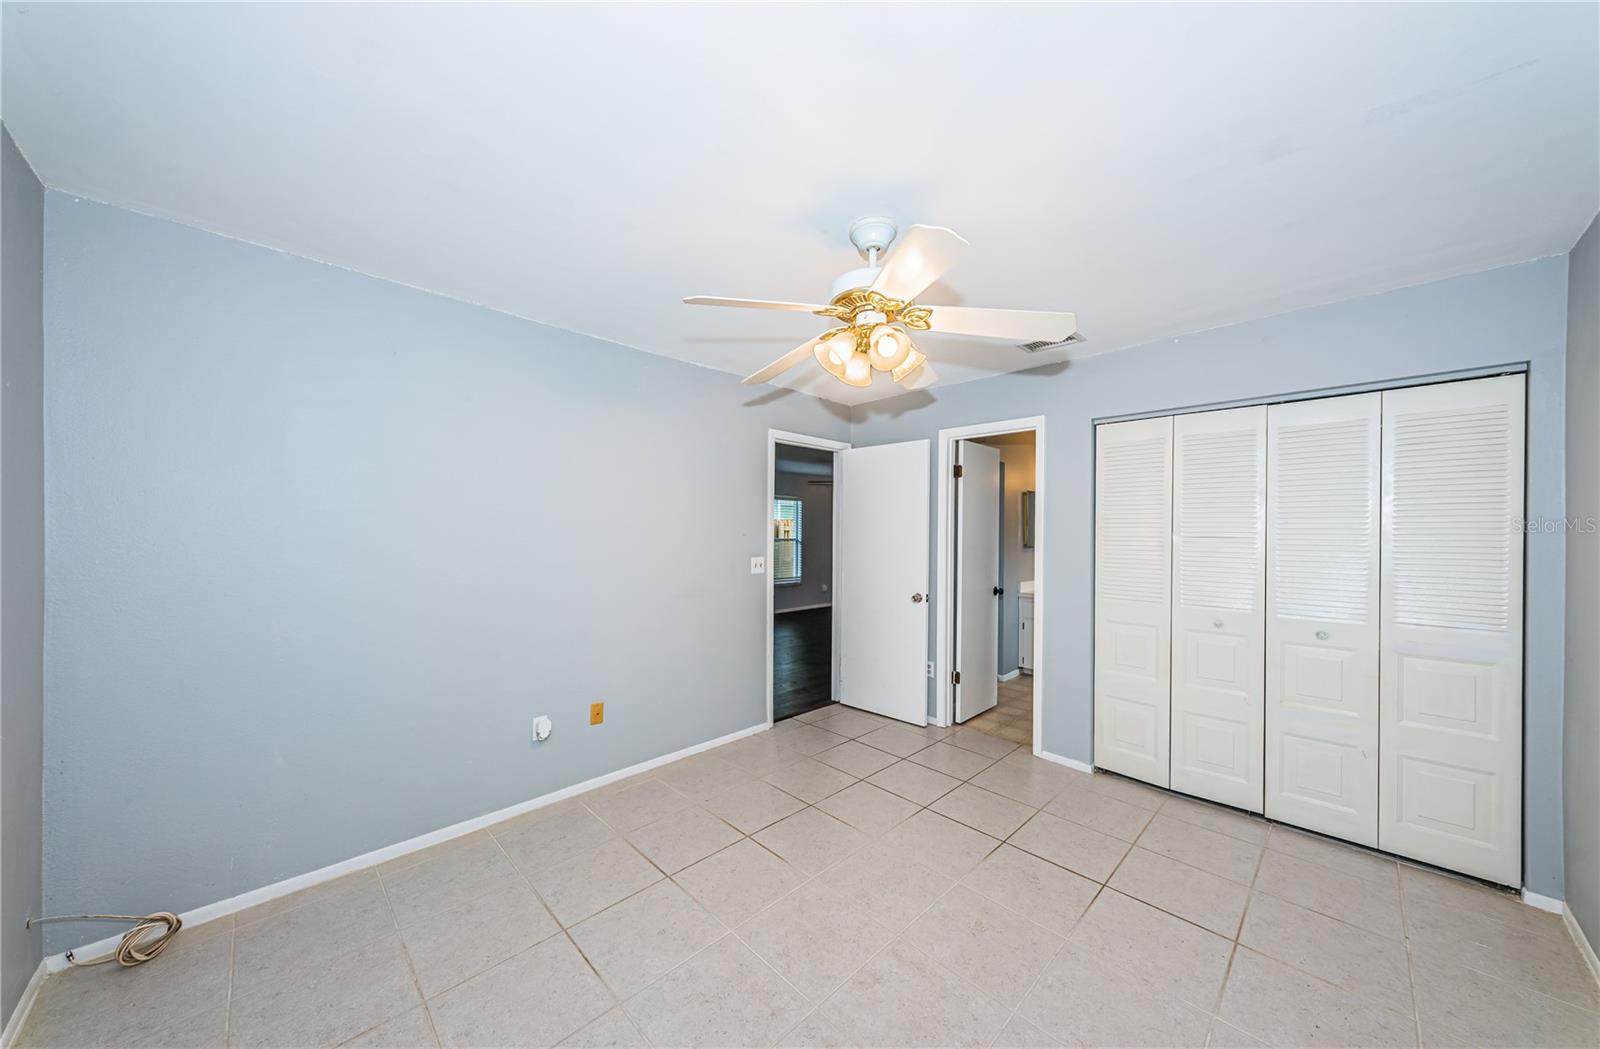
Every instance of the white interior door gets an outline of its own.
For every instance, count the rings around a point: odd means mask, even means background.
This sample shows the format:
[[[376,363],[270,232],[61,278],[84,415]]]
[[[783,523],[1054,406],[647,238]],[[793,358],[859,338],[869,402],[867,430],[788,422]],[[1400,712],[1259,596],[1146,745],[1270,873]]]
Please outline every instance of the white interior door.
[[[1174,417],[1172,674],[1171,789],[1257,812],[1263,808],[1263,753],[1266,407],[1254,407],[1181,415]]]
[[[1095,765],[1164,787],[1169,783],[1170,698],[1172,418],[1168,417],[1099,425],[1096,432],[1095,567]]]
[[[955,521],[957,532],[955,644],[957,677],[954,682],[956,721],[961,723],[997,705],[998,665],[998,635],[1000,591],[999,519],[1001,494],[1000,450],[968,440],[959,440],[955,449],[959,473],[955,485]]]
[[[929,441],[924,440],[841,451],[836,457],[836,515],[839,522],[835,560],[838,583],[835,601],[840,653],[840,700],[845,704],[918,725],[927,722],[928,594],[930,479]]]
[[[1381,395],[1374,393],[1273,405],[1268,410],[1268,466],[1266,723],[1265,812],[1268,817],[1370,846],[1377,846],[1379,741],[1379,470]]]
[[[1380,710],[1379,847],[1510,886],[1521,883],[1523,550],[1525,378],[1518,375],[1383,392]]]

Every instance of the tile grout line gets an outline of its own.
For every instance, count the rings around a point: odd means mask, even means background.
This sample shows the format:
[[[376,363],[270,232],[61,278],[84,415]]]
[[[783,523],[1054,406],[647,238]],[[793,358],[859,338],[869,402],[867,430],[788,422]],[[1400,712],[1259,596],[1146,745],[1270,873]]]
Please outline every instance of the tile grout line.
[[[1233,963],[1241,946],[1240,939],[1256,889],[1255,885],[1268,848],[1265,840],[1260,848],[1243,909],[1230,946],[1227,963],[1211,1009],[1206,1042],[1208,1047],[1219,1022],[1228,1023],[1220,1017],[1221,1008],[1232,973]],[[1251,1038],[1256,1037],[1253,1033],[1245,1031]],[[1269,827],[1267,841],[1270,841],[1271,831]]]
[[[237,921],[231,923],[230,934],[229,965],[227,1000],[224,1027],[224,1046],[231,1045],[231,1039],[232,1009],[237,947]]]
[[[403,931],[398,924],[398,918],[391,900],[380,869],[375,869],[375,875],[394,929],[400,941],[402,959],[404,960],[420,1005],[436,1043],[439,1041],[437,1030],[433,1022],[427,998],[422,989],[414,960],[410,957],[410,950]],[[388,1017],[375,1024],[366,1031],[357,1033],[352,1039],[377,1028],[396,1017]],[[403,1015],[403,1011],[395,1016]]]
[[[1402,937],[1406,958],[1408,985],[1412,1007],[1413,1030],[1417,1046],[1422,1047],[1422,1025],[1417,1000],[1415,970],[1415,962],[1410,935],[1409,919],[1406,907],[1404,880],[1396,869],[1396,889],[1400,908]]]

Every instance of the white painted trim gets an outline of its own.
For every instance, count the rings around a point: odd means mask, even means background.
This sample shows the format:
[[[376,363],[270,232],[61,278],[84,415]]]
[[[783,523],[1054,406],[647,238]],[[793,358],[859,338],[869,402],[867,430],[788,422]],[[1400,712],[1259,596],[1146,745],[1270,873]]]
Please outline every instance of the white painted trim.
[[[999,676],[998,681],[1003,682],[1012,680],[1018,677],[1022,672],[1020,668]]]
[[[1539,910],[1555,914],[1562,914],[1565,906],[1564,901],[1534,892],[1523,886],[1520,894],[1522,902]]]
[[[18,1001],[0,1036],[0,1049],[6,1049],[11,1046],[22,1029],[35,1002],[44,979],[47,973],[47,960],[41,959]]]
[[[935,641],[935,723],[944,728],[952,725],[953,713],[950,679],[951,640],[953,629],[952,602],[945,599],[953,573],[951,561],[952,498],[951,475],[956,440],[1031,431],[1035,434],[1035,463],[1034,632],[1035,640],[1033,754],[1046,757],[1042,748],[1045,668],[1046,660],[1040,638],[1045,637],[1046,571],[1047,459],[1046,418],[1041,415],[938,430],[938,458],[936,480],[937,533],[934,595],[938,605]]]
[[[1563,903],[1560,911],[1570,934],[1573,938],[1590,969],[1592,975],[1600,982],[1600,959],[1575,916],[1567,905]]]
[[[772,575],[773,549],[771,519],[773,501],[776,495],[776,445],[783,444],[838,452],[851,448],[850,443],[769,428],[767,438],[766,467],[767,479],[765,501],[763,507],[765,546],[767,569],[765,576],[766,611],[764,627],[765,639],[764,657],[765,667],[766,727],[773,725],[774,705],[774,681],[773,674],[774,642],[775,588]],[[839,488],[836,484],[832,515],[833,547],[831,594],[838,595],[839,511]],[[832,663],[832,698],[836,700],[839,690],[840,668],[839,620],[835,616],[832,625],[832,642],[830,646]]]
[[[1039,758],[1072,768],[1085,773],[1094,773],[1092,765],[1078,760],[1069,758],[1036,748],[1035,755]]]
[[[203,924],[335,879],[471,833],[605,785],[769,729],[770,722],[752,726],[617,770],[555,791],[315,870],[181,913],[180,917],[186,927]],[[121,937],[121,933],[78,947],[73,952],[86,959],[112,952]],[[40,970],[54,973],[69,966],[65,952],[45,957]]]
[[[829,602],[773,610],[775,615],[780,615],[792,612],[806,611],[831,608],[831,602]]]

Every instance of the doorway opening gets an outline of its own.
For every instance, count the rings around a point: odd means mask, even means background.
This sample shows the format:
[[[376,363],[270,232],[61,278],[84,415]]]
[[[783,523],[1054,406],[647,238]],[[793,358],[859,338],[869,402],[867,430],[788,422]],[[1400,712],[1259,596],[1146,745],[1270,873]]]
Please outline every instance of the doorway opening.
[[[936,643],[937,706],[941,725],[958,724],[1042,752],[1040,712],[1034,698],[1041,678],[1039,628],[1042,621],[1043,529],[1043,420],[1034,418],[946,430],[940,432],[940,515],[937,592],[951,596],[941,605]]]
[[[769,719],[776,723],[833,703],[836,692],[836,625],[833,613],[835,524],[834,503],[834,455],[844,444],[774,432],[769,440],[768,673]]]

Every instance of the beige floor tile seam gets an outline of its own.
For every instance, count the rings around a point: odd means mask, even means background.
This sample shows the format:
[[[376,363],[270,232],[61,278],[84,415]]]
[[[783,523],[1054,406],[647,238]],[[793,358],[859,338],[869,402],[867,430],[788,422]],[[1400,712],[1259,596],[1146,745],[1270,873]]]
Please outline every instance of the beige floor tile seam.
[[[1404,888],[1400,885],[1397,876],[1397,888],[1398,892],[1402,934],[1404,938],[1407,974],[1414,1024],[1416,1043],[1419,1048],[1425,1045],[1422,1033],[1421,1011],[1418,1006],[1416,990],[1416,960],[1410,938],[1410,932]]]
[[[1253,900],[1256,892],[1255,883],[1258,878],[1263,857],[1259,856],[1252,877],[1252,882],[1246,897],[1246,903],[1233,939],[1223,977],[1218,987],[1216,997],[1210,1010],[1211,1017],[1206,1039],[1208,1047],[1218,1022],[1223,1022],[1220,1017],[1221,1007],[1229,983],[1232,977],[1233,964],[1241,947],[1239,940]],[[1237,1027],[1252,1038],[1256,1037],[1254,1033]],[[1263,856],[1266,850],[1263,845],[1261,852]]]
[[[877,958],[897,945],[914,953],[925,961],[930,968],[941,970],[961,980],[960,974],[956,973],[919,949],[904,940],[914,926],[926,916],[941,899],[953,892],[960,882],[955,881],[940,892],[933,894],[927,905],[920,911],[900,931],[893,931],[884,944],[870,954],[858,965],[851,969],[837,985],[820,1001],[815,1003],[815,1011],[819,1011],[832,999],[845,989],[857,975]],[[974,987],[971,993],[985,999],[994,1000]],[[819,878],[828,871],[824,870],[815,877]]]
[[[1288,833],[1299,834],[1320,842],[1346,849],[1357,854],[1366,856],[1389,863],[1397,869],[1402,866],[1414,866],[1397,857],[1357,843],[1321,834],[1315,831],[1299,827],[1263,816],[1263,820],[1272,830],[1263,846],[1281,855],[1299,859],[1305,858],[1290,851],[1273,846],[1272,842],[1280,830]]]
[[[1395,863],[1400,875],[1400,894],[1403,903],[1406,896],[1404,870],[1411,870],[1445,879],[1471,889],[1492,894],[1523,906],[1528,906],[1516,891],[1507,891],[1502,887],[1480,882],[1467,876],[1439,868],[1431,867],[1404,857],[1385,857]],[[1559,927],[1562,933],[1558,936],[1547,935],[1537,930],[1503,919],[1492,911],[1484,911],[1482,917],[1499,927],[1512,932],[1528,935],[1547,942],[1559,942],[1564,945],[1570,944],[1581,951],[1569,928],[1564,921],[1560,921]],[[1600,974],[1596,974],[1596,982],[1600,985]],[[1335,839],[1326,839],[1343,845]],[[1385,855],[1380,853],[1369,852],[1373,855]]]
[[[235,919],[233,928],[230,932],[228,986],[224,1022],[224,1046],[231,1045],[231,1033],[233,994],[238,927]]]
[[[877,921],[875,916],[868,914],[868,919],[891,933],[883,946],[872,952],[858,965],[848,971],[842,980],[820,1001],[814,1002],[784,977],[785,982],[795,989],[803,999],[813,1004],[812,1012],[819,1011],[824,1003],[850,982],[859,971],[901,939],[907,931],[926,915],[939,901],[959,884],[959,880],[952,880],[951,885],[933,895],[922,910],[916,913],[903,929],[897,931]],[[748,925],[761,915],[813,883],[819,881],[842,865],[872,847],[870,843],[857,848],[764,906],[739,924]],[[731,930],[741,942],[772,969],[777,971],[761,952],[738,934],[738,926]]]
[[[1174,820],[1262,849],[1266,849],[1271,838],[1270,829],[1276,825],[1263,818],[1259,820],[1251,818],[1245,811],[1222,805],[1215,806],[1222,812],[1237,815],[1268,829],[1267,838],[1259,843],[1187,818],[1179,813],[1183,811],[1183,806],[1179,805],[1168,812],[1168,806],[1175,801],[1201,802],[1209,805],[1216,804],[1183,795],[1170,794],[1153,814],[1164,814]],[[1280,850],[1273,850],[1285,855],[1293,855]]]
[[[713,947],[727,937],[731,936],[736,940],[775,975],[787,986],[792,990],[805,1002],[812,1004],[812,1009],[806,1013],[796,1025],[790,1031],[798,1027],[800,1022],[804,1022],[804,1019],[820,1009],[821,1003],[819,1002],[814,1003],[779,970],[768,960],[764,954],[753,946],[742,936],[738,933],[738,926],[729,926],[725,925],[725,932],[715,938],[709,943],[695,950],[667,970],[648,982],[632,995],[625,999],[619,997],[611,987],[597,971],[596,974],[601,980],[602,984],[622,1008],[627,1012],[626,1003],[644,994],[657,984],[667,979],[674,973],[693,962],[693,960]],[[749,916],[742,922],[738,925],[743,925],[747,924],[784,900],[792,896],[820,878],[835,866],[854,856],[862,850],[858,849],[852,851],[832,865],[817,874],[808,876],[803,880],[788,891],[777,897],[759,909],[753,914]],[[696,904],[702,906],[696,897],[682,886],[677,883],[671,876],[667,876],[667,880],[671,881],[679,890],[684,892],[691,900],[695,900]],[[580,954],[592,970],[594,968],[592,963],[577,945],[574,940],[574,947],[578,949]],[[857,967],[857,969],[853,969],[846,977],[844,982],[848,982],[861,967]],[[759,842],[754,843],[781,860],[783,858],[778,856]],[[639,1029],[640,1034],[649,1043],[648,1036],[638,1024],[633,1025]],[[727,848],[732,848],[734,844],[738,844],[738,841],[717,851],[719,852],[723,851]],[[785,1037],[791,1032],[787,1031],[783,1033]],[[874,952],[873,957],[879,952]],[[570,1034],[562,1037],[570,1037]],[[629,1014],[630,1020],[631,1023],[631,1014]],[[619,904],[624,901],[618,901]],[[865,965],[866,961],[861,964]],[[609,906],[606,910],[610,910]]]
[[[1067,931],[1066,935],[1061,936],[1061,942],[1030,983],[1028,988],[1019,999],[1017,1005],[1013,1007],[1005,1022],[989,1044],[991,1048],[1017,1018],[1022,1007],[1032,995],[1040,982],[1059,956],[1066,950],[1071,941],[1071,937],[1085,916],[1107,887],[1101,882],[1089,902],[1074,920],[1072,926]],[[1013,913],[1019,913],[995,901],[990,901]],[[1043,928],[1036,923],[1032,923],[1038,927]]]
[[[235,1003],[234,989],[236,974],[235,966],[238,931],[237,923],[232,921],[230,916],[228,974],[228,987],[226,1001],[225,1035],[231,1045],[232,1010]],[[343,943],[330,960],[330,964],[340,962],[352,954],[381,939],[381,935]],[[400,938],[404,949],[404,938],[386,889],[380,876],[375,875],[374,880],[383,896],[385,912],[389,916],[391,924],[389,931]],[[247,923],[246,928],[274,919],[299,909],[301,904],[274,913],[260,922]],[[262,986],[270,988],[274,981],[284,979],[275,975],[272,980]],[[259,988],[245,998],[253,997],[264,992]],[[410,969],[410,958],[407,954],[405,959]],[[383,1023],[394,1018],[384,1017]],[[412,973],[415,987],[414,967]]]
[[[1459,967],[1506,989],[1508,993],[1532,995],[1559,1006],[1579,1011],[1600,1020],[1600,1009],[1594,1009],[1550,994],[1536,987],[1511,982],[1496,974],[1487,972],[1463,961]],[[1408,940],[1408,958],[1410,953]]]
[[[428,1008],[428,1000],[421,987],[415,964],[405,940],[404,932],[400,927],[381,872],[377,871],[377,880],[380,891],[384,898],[385,908],[388,913],[395,932],[399,937],[402,957],[407,967],[413,989],[417,996],[419,1004],[424,1010],[430,1030],[438,1043],[437,1032],[433,1025],[431,1013]],[[407,1010],[403,1010],[393,1016],[383,1017],[369,1027],[344,1040],[348,1042],[363,1035],[390,1021]],[[231,1003],[230,1005],[230,1025],[231,1023]]]
[[[1600,1011],[1549,994],[1537,988],[1514,983],[1465,963],[1460,966],[1513,992],[1523,992],[1600,1017]],[[1421,1016],[1416,999],[1416,976],[1417,960],[1411,940],[1405,906],[1405,899],[1402,891],[1400,898],[1402,921],[1402,943],[1407,957],[1407,971],[1413,1006],[1412,1017],[1416,1019],[1420,1035]],[[1253,886],[1240,925],[1241,935],[1244,921],[1248,918],[1250,904],[1257,892],[1310,912],[1366,936],[1384,937],[1379,934],[1309,906]],[[1347,992],[1351,990],[1299,967],[1289,960],[1277,957],[1265,950],[1239,942],[1238,945],[1314,979]]]
[[[509,962],[547,942],[556,936],[563,936],[611,997],[613,1001],[613,1007],[620,1005],[623,999],[619,996],[571,934],[570,927],[563,924],[534,885],[526,873],[512,860],[513,867],[528,886],[557,927],[556,931],[532,944],[528,945],[509,956],[469,975],[456,983],[438,991],[433,997],[438,997]],[[671,877],[663,872],[662,878],[618,900],[596,912],[572,924],[576,926],[610,910],[657,886],[662,879],[671,881]],[[617,838],[610,840],[621,840],[636,852],[647,862],[660,873],[660,868],[653,863],[648,857],[643,855],[635,846],[619,833]],[[491,837],[496,843],[501,852],[509,861],[511,858],[498,838],[493,835],[491,826]],[[592,1021],[586,1021],[572,1031],[569,1031],[562,1035],[558,1042],[572,1035]],[[696,899],[673,880],[674,884],[692,900]],[[585,810],[590,812],[596,819],[604,820],[584,805]],[[429,1000],[425,995],[422,1002],[425,1008],[429,1007]],[[428,1015],[430,1027],[434,1026],[430,1008]],[[607,822],[606,826],[615,832],[615,828]],[[589,853],[603,846],[596,846],[589,850]],[[435,1040],[439,1041],[436,1028],[435,1031]],[[405,938],[402,931],[402,943]],[[413,977],[415,973],[413,966]],[[420,983],[418,988],[420,994]]]
[[[734,927],[728,925],[719,918],[707,911],[707,914],[724,927],[724,932],[716,937],[709,943],[697,949],[669,969],[650,981],[633,994],[626,998],[621,997],[612,986],[598,970],[592,961],[577,942],[570,934],[570,928],[560,925],[559,918],[557,921],[560,933],[565,934],[568,940],[583,959],[586,965],[591,969],[613,999],[616,1004],[625,1006],[625,1002],[642,994],[651,987],[694,959],[727,936],[732,935],[748,948],[770,968],[772,968],[771,964],[757,951],[750,947],[742,938],[737,936]],[[684,886],[679,883],[673,875],[665,874],[663,871],[661,879],[618,900],[592,915],[590,915],[578,922],[574,922],[574,927],[580,925],[625,903],[637,896],[654,888],[660,884],[660,880],[665,880],[669,882],[698,906],[704,909],[704,904],[691,892]],[[782,862],[788,862],[782,860],[782,857],[773,852],[760,842],[755,840],[751,835],[743,835],[741,838],[722,847],[707,856],[696,862],[702,862],[747,840],[749,840]],[[808,876],[808,877],[793,888],[756,912],[756,914],[760,914],[772,905],[789,896],[800,889],[820,875]],[[653,863],[649,858],[640,853],[643,858],[659,871],[662,869]],[[640,851],[629,842],[629,846],[634,848],[635,852]],[[782,978],[782,974],[775,969],[773,971]],[[784,977],[784,982],[792,987],[788,980]],[[641,1028],[640,1034],[648,1040]],[[502,962],[488,968],[491,969],[497,967]],[[569,1037],[572,1031],[562,1037]],[[481,971],[486,973],[490,969],[486,969]],[[481,972],[473,976],[481,975]],[[795,992],[799,993],[797,987]],[[519,951],[518,955],[524,952]],[[806,998],[802,993],[801,997]],[[621,839],[626,842],[626,838]],[[541,943],[546,942],[541,939]],[[637,1023],[633,1026],[638,1027]],[[809,808],[814,806],[806,806]],[[552,919],[554,915],[552,911]],[[790,815],[797,815],[797,813]]]
[[[1241,915],[1225,975],[1219,990],[1216,1005],[1212,1012],[1214,1022],[1220,1019],[1220,1007],[1232,977],[1233,962],[1239,950],[1246,950],[1284,966],[1293,971],[1346,994],[1358,994],[1355,990],[1308,971],[1290,961],[1241,942],[1240,937],[1253,900],[1257,892],[1279,899],[1276,895],[1257,889],[1255,885],[1266,851],[1264,846],[1257,861],[1244,911]],[[1406,941],[1408,988],[1412,997],[1413,1007],[1411,1016],[1416,1032],[1416,1046],[1422,1047],[1420,1018],[1417,1012],[1415,998],[1415,982],[1413,977],[1410,945],[1408,937]],[[1265,1037],[1233,1021],[1223,1021],[1257,1040],[1266,1041]],[[1329,915],[1322,916],[1367,935],[1379,935]],[[1377,1005],[1379,1009],[1400,1015],[1404,1015],[1386,1005]],[[1313,913],[1322,914],[1309,908],[1302,908]],[[1291,901],[1283,901],[1295,906],[1302,906]]]

